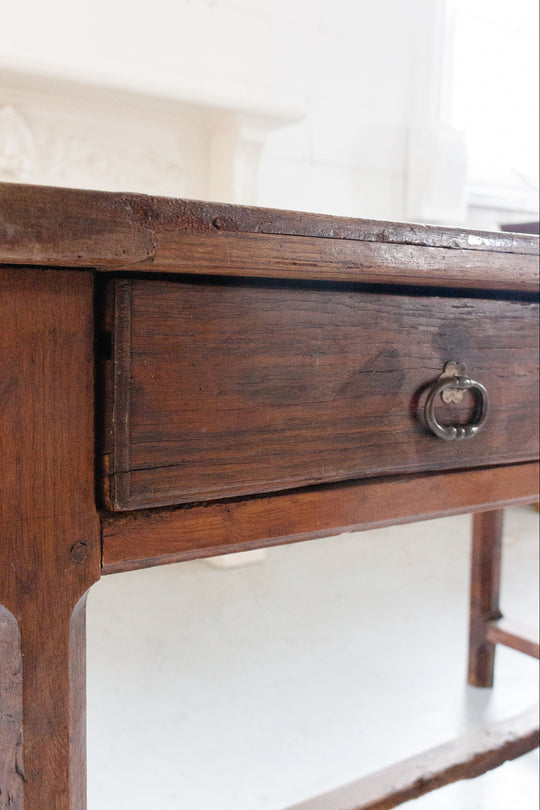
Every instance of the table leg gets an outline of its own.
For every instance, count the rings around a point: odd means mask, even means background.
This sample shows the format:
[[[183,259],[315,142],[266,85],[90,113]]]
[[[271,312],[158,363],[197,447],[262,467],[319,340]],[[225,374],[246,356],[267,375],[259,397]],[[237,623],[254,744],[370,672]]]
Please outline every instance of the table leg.
[[[85,731],[85,604],[87,591],[99,577],[101,566],[100,529],[94,498],[93,278],[89,272],[0,269],[0,308],[3,314],[0,335],[0,404],[3,425],[0,440],[0,593],[0,651],[7,653],[0,666],[0,808],[23,810],[84,810],[86,804]]]
[[[488,640],[487,636],[490,622],[502,618],[499,604],[500,590],[503,522],[504,510],[493,510],[473,515],[473,527],[471,573],[468,681],[472,685],[482,687],[493,687],[495,651],[495,644]]]
[[[18,622],[3,607],[1,613],[2,659],[0,663],[0,808],[32,810],[86,810],[85,628],[85,597],[82,597],[71,617],[51,599],[29,599]]]

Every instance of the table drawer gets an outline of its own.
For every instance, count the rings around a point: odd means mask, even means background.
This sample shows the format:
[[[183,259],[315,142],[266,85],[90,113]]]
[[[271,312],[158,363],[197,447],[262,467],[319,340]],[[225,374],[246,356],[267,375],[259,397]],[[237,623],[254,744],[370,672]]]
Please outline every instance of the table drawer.
[[[186,277],[180,281],[124,279],[109,282],[107,322],[112,335],[112,353],[106,365],[105,494],[109,507],[122,510],[232,497],[370,476],[491,465],[538,457],[538,306],[532,302],[442,295],[383,293],[351,285]],[[472,439],[443,441],[429,429],[424,412],[430,391],[449,360],[465,365],[468,376],[484,386],[490,398],[486,422]],[[438,395],[432,404],[438,424],[474,424],[484,396],[475,389],[462,392],[462,403],[443,403]]]

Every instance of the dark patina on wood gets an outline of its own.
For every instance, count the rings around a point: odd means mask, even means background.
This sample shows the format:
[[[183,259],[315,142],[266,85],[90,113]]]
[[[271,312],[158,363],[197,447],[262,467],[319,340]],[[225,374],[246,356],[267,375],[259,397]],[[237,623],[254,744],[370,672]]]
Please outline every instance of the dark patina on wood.
[[[3,421],[0,451],[0,807],[23,810],[83,810],[86,806],[85,731],[85,593],[101,574],[467,511],[492,510],[476,519],[471,608],[471,682],[489,684],[496,643],[538,655],[537,641],[499,616],[500,507],[538,498],[537,398],[530,395],[538,373],[534,294],[538,284],[537,237],[342,218],[125,194],[0,184],[0,405]],[[536,723],[528,716],[494,730],[492,739],[471,738],[465,747],[449,745],[371,778],[371,810],[391,806],[454,779],[472,776],[536,745]],[[451,359],[490,391],[491,406],[484,429],[470,443],[444,444],[429,434],[421,419],[424,390]],[[438,419],[469,421],[471,402],[437,407]],[[358,795],[345,789],[329,806],[358,806]],[[128,511],[95,510],[108,481],[108,503]],[[96,483],[95,446],[101,454]],[[94,388],[94,361],[101,368]]]
[[[122,280],[111,283],[112,357],[106,368],[108,394],[106,443],[108,502],[113,508],[132,509],[258,493],[369,476],[477,466],[534,459],[538,453],[537,332],[538,305],[531,302],[373,292],[347,285],[290,284],[220,279],[190,281]],[[490,406],[486,427],[471,440],[445,443],[428,431],[423,414],[428,391],[451,359],[459,360],[489,392]],[[474,399],[468,393],[461,405],[438,403],[438,417],[452,424],[468,420]]]
[[[142,272],[188,273],[390,283],[449,287],[536,291],[538,287],[537,237],[340,217],[125,194],[5,184],[0,184],[0,239],[3,261],[11,263],[95,268],[100,271],[122,270]]]
[[[93,283],[89,273],[0,267],[0,306],[3,318],[0,333],[0,381],[3,428],[0,443],[1,480],[0,493],[0,611],[2,651],[8,652],[0,667],[2,677],[0,713],[0,755],[5,756],[0,767],[0,807],[19,810],[82,810],[86,807],[85,692],[85,600],[88,589],[101,576],[99,525],[94,496]],[[88,549],[84,559],[72,549],[81,543]]]

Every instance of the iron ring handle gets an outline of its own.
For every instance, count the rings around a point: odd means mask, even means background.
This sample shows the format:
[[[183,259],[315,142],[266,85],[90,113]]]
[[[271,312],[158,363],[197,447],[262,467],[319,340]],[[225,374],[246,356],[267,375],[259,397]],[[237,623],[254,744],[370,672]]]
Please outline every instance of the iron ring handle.
[[[425,418],[428,426],[435,436],[445,441],[460,440],[474,437],[482,427],[487,417],[489,401],[487,390],[483,385],[466,377],[452,377],[439,380],[432,388],[427,398],[425,406]],[[473,421],[465,425],[441,425],[437,419],[435,412],[435,406],[438,398],[444,391],[449,389],[470,390],[474,394],[476,405]]]

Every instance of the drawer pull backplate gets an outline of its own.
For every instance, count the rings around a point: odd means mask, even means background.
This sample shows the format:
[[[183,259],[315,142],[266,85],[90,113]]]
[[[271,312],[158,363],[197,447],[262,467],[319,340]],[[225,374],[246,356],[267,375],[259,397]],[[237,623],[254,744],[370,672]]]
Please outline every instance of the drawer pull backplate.
[[[446,364],[444,372],[431,389],[425,404],[425,418],[428,426],[435,436],[446,441],[460,440],[474,437],[484,424],[488,413],[489,398],[486,388],[481,384],[471,379],[467,376],[463,367],[452,361]],[[436,406],[440,396],[446,403],[459,402],[466,390],[472,391],[475,401],[474,413],[471,422],[464,424],[457,424],[441,425],[436,416]]]

